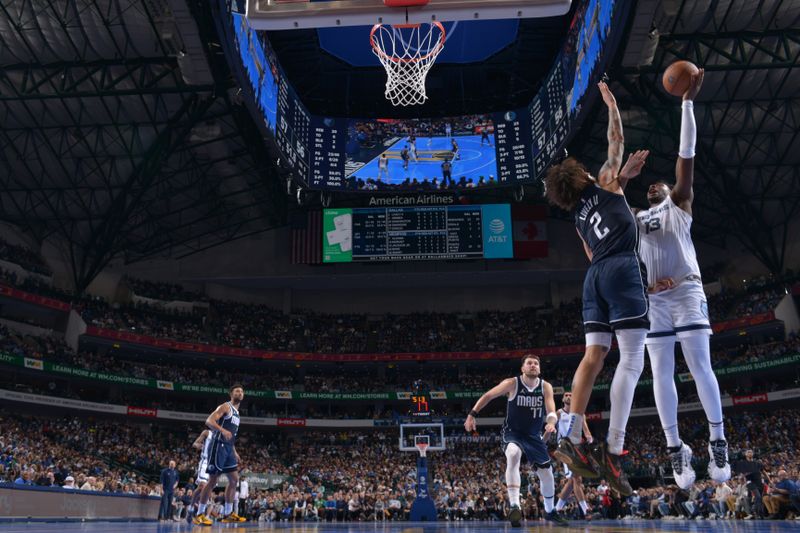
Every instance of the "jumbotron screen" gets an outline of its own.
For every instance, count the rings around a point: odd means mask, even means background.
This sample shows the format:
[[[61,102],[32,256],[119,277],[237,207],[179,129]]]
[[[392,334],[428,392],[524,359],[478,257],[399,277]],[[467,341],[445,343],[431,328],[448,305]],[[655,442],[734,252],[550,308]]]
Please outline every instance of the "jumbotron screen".
[[[323,263],[407,260],[513,258],[510,209],[508,204],[450,206],[355,208],[329,209],[323,210]]]
[[[311,189],[334,191],[382,191],[466,189],[519,184],[532,181],[543,174],[555,154],[563,147],[580,124],[586,103],[625,26],[626,3],[621,0],[585,0],[576,8],[562,48],[539,90],[528,106],[479,115],[405,120],[386,118],[358,119],[314,116],[309,112],[285,76],[267,39],[250,28],[245,16],[233,15],[234,34],[245,77],[250,85],[266,126],[274,135],[279,149],[295,174]]]

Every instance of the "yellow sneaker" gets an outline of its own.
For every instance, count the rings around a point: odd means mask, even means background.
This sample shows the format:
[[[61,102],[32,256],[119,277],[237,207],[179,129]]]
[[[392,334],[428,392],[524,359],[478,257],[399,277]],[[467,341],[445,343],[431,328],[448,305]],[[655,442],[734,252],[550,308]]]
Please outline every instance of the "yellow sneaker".
[[[213,522],[207,517],[203,514],[198,514],[193,518],[192,523],[195,525],[208,526],[212,526]]]
[[[240,516],[235,513],[232,512],[231,514],[225,516],[221,521],[223,523],[240,523],[245,522],[248,520],[247,519]]]

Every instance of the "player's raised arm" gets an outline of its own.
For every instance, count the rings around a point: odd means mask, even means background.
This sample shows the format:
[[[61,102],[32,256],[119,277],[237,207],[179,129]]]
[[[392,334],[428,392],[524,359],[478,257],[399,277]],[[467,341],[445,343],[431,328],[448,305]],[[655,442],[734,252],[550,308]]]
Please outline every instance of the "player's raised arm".
[[[209,430],[208,429],[204,429],[194,442],[193,441],[192,447],[199,450],[203,448],[203,444],[205,440],[209,434]]]
[[[469,432],[475,431],[476,427],[476,417],[480,411],[490,402],[496,398],[505,395],[507,396],[513,393],[516,383],[516,378],[507,378],[497,385],[482,395],[475,404],[468,415],[464,424],[465,430]]]
[[[693,102],[703,84],[704,70],[700,68],[698,73],[692,77],[689,87],[683,95],[679,155],[676,164],[676,183],[672,190],[671,195],[673,202],[682,209],[691,214],[691,207],[693,199],[693,183],[694,175],[693,171],[696,140],[696,126],[693,108]]]
[[[624,154],[624,138],[621,118],[615,97],[611,92],[606,83],[601,81],[598,85],[603,99],[608,108],[608,128],[607,132],[608,144],[608,153],[607,160],[602,166],[598,176],[598,184],[603,188],[611,192],[622,193],[627,181],[618,175],[621,167]]]
[[[206,421],[206,426],[211,429],[219,432],[225,440],[230,440],[232,436],[231,432],[223,428],[218,422],[218,420],[227,415],[230,411],[230,406],[226,403],[218,406],[209,416]]]

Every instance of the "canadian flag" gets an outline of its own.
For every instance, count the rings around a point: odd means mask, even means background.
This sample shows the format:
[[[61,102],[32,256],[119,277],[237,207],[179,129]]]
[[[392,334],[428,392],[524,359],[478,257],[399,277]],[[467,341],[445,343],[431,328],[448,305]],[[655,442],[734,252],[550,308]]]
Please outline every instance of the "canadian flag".
[[[546,225],[547,215],[547,206],[519,205],[512,205],[512,214],[514,258],[521,259],[548,257],[548,245]]]

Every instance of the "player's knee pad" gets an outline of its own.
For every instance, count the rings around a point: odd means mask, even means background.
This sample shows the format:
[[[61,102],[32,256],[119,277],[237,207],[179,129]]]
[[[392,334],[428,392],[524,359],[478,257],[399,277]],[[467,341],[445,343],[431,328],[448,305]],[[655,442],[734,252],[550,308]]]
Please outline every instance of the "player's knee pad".
[[[506,457],[509,462],[513,462],[520,463],[522,455],[522,450],[517,444],[513,443],[509,443],[506,447],[505,452]]]
[[[538,464],[536,472],[541,484],[541,493],[544,498],[553,498],[555,491],[555,483],[553,471],[548,462],[547,468],[541,468]]]

